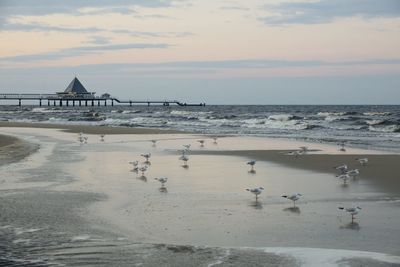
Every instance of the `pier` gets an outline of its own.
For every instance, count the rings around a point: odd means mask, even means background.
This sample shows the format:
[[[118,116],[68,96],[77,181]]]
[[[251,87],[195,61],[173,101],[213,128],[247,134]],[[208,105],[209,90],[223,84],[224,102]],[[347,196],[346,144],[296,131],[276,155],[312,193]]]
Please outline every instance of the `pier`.
[[[106,93],[100,96],[95,96],[95,93],[89,93],[76,77],[75,77],[64,91],[52,94],[42,94],[24,93],[20,94],[10,93],[0,93],[0,103],[6,101],[17,101],[18,106],[22,106],[24,101],[35,101],[40,106],[57,106],[61,107],[94,106],[108,106],[106,105],[114,106],[114,104],[131,106],[136,105],[157,105],[168,106],[172,105],[183,106],[205,106],[205,103],[194,104],[181,102],[177,100],[121,100]]]

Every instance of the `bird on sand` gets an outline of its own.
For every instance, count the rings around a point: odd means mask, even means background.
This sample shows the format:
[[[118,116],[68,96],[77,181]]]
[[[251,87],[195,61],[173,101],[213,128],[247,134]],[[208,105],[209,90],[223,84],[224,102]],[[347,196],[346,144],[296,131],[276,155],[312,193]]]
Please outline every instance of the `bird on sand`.
[[[355,218],[354,216],[358,214],[361,210],[361,208],[357,206],[355,207],[347,207],[349,208],[343,207],[338,207],[338,209],[342,210],[350,214],[351,214],[352,222],[353,223]]]
[[[144,153],[146,154],[141,154],[141,156],[145,158],[145,163],[149,163],[149,158],[151,157],[151,153]]]
[[[264,188],[263,187],[260,187],[256,188],[252,188],[254,189],[247,188],[246,190],[254,194],[256,198],[256,202],[258,199],[258,195],[259,195],[263,192]]]
[[[161,183],[162,187],[164,187],[166,182],[167,182],[168,178],[164,178],[166,177],[162,178],[155,178],[155,180],[159,181]]]
[[[348,166],[346,164],[342,164],[342,165],[334,167],[334,169],[338,170],[343,174],[348,170]]]
[[[357,159],[356,159],[360,164],[364,166],[365,164],[366,166],[369,160],[367,159],[369,158],[359,158]]]
[[[282,195],[282,197],[293,201],[293,205],[294,207],[296,206],[295,203],[298,199],[299,200],[302,195],[303,194],[297,193],[290,195]]]
[[[251,166],[251,170],[249,171],[254,172],[254,167],[256,163],[256,161],[254,160],[252,160],[246,163],[246,164]]]

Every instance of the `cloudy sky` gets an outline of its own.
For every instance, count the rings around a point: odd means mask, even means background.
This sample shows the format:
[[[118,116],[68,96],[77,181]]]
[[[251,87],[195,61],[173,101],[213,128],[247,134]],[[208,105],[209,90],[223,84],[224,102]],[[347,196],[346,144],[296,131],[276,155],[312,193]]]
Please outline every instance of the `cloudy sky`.
[[[89,90],[100,93],[107,92],[121,98],[148,99],[176,99],[188,102],[206,102],[210,104],[400,104],[400,0],[184,0],[16,0],[0,0],[0,92],[52,92],[64,90],[75,74]]]

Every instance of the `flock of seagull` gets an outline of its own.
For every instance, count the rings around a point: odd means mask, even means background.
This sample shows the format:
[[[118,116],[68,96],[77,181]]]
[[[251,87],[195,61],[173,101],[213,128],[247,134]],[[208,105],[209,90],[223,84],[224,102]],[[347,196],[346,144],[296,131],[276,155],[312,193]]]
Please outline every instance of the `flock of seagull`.
[[[151,153],[145,153],[140,155],[145,159],[141,164],[138,160],[129,162],[132,166],[132,172],[139,173],[142,173],[140,178],[147,181],[145,174],[151,164],[150,160],[151,156]],[[349,169],[346,163],[333,168],[341,172],[335,176],[342,180],[344,185],[346,185],[350,179],[357,177],[360,173],[359,169]],[[177,150],[182,153],[179,158],[183,163],[182,168],[189,168],[188,162],[189,160],[189,155],[191,144],[184,144],[182,150]],[[357,207],[338,207],[339,210],[343,210],[351,215],[351,223],[353,223],[355,218],[354,216],[358,214],[362,207],[355,206]],[[287,155],[291,155],[298,157],[305,154],[310,151],[307,146],[302,146],[297,150],[287,153]],[[299,193],[295,193],[290,195],[283,195],[281,196],[293,202],[293,208],[296,208],[296,203],[303,195]],[[247,188],[245,190],[255,195],[256,201],[257,203],[259,195],[263,192],[264,188],[262,187],[258,187],[254,188]],[[160,191],[167,192],[165,185],[169,179],[166,177],[153,178],[155,180],[161,183]],[[82,132],[79,132],[78,140],[82,145],[88,143],[88,137],[84,136]],[[249,173],[255,173],[256,160],[251,160],[246,163],[251,166],[250,167]],[[368,158],[357,158],[356,160],[363,166],[368,165]],[[339,151],[345,152],[346,150],[343,142],[340,145]],[[201,147],[204,147],[205,140],[197,140]],[[105,134],[100,134],[100,141],[104,142]],[[156,146],[157,140],[150,140],[154,148]],[[217,144],[217,137],[212,137],[214,144]]]

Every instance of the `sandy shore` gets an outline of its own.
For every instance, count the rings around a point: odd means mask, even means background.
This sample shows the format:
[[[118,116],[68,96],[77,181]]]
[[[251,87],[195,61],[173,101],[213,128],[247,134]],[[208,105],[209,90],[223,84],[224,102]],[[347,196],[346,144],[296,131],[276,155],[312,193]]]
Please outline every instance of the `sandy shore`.
[[[35,152],[39,147],[38,145],[32,144],[19,139],[12,136],[4,135],[0,135],[0,166],[5,164],[9,164],[20,160]]]
[[[130,266],[134,263],[152,266],[166,264],[173,266],[262,266],[268,263],[273,266],[302,266],[297,262],[314,262],[314,266],[323,266],[327,262],[336,267],[343,261],[350,266],[390,266],[386,253],[400,256],[399,245],[400,235],[398,205],[400,198],[396,176],[398,155],[370,154],[370,165],[361,168],[355,160],[359,155],[365,156],[369,151],[349,150],[344,154],[328,154],[338,149],[320,144],[300,144],[294,141],[247,137],[219,137],[217,145],[206,136],[186,134],[126,134],[106,136],[105,141],[100,141],[98,136],[89,136],[88,144],[79,144],[74,133],[52,129],[6,128],[2,129],[3,134],[15,135],[19,138],[39,143],[42,148],[27,161],[22,161],[16,165],[2,166],[6,175],[0,189],[0,209],[7,219],[0,227],[0,237],[10,253],[30,254],[30,246],[40,248],[38,256],[49,255],[51,260],[68,265],[88,265],[87,258],[93,259],[92,265],[110,261],[109,265]],[[346,188],[334,175],[333,166],[344,163],[361,169],[360,179],[352,180]],[[151,162],[144,176],[139,172],[134,172],[129,162],[137,160],[144,165],[141,153],[152,153]],[[296,158],[285,154],[286,149],[294,149],[301,145],[307,145],[320,152]],[[363,209],[352,225],[349,215],[339,210],[337,206],[348,206],[360,205]],[[191,144],[189,167],[183,168],[179,151],[186,144]],[[303,197],[295,207],[281,195],[296,192],[302,193]],[[257,202],[245,188],[263,186],[265,190]],[[249,173],[248,159],[258,159],[255,173]],[[168,177],[168,182],[164,188],[154,177]],[[199,139],[207,139],[204,148],[199,145]],[[47,243],[56,248],[54,254],[47,248]],[[400,258],[395,257],[393,267],[400,262]],[[157,140],[156,146],[152,144],[151,139]],[[111,133],[118,129],[110,128]]]
[[[59,124],[39,123],[12,122],[0,122],[0,127],[9,127],[32,128],[57,129],[61,129],[64,131],[72,133],[77,133],[82,132],[88,134],[150,134],[171,134],[182,133],[184,132],[173,130],[165,130],[145,128],[120,127],[99,126],[81,125],[63,125]]]
[[[253,150],[251,151],[242,150],[238,151],[197,151],[194,153],[201,154],[235,156],[246,157],[260,161],[268,161],[284,165],[292,168],[296,168],[327,173],[335,175],[339,172],[332,167],[345,164],[351,169],[359,169],[361,173],[360,178],[364,179],[368,179],[383,189],[383,191],[394,193],[400,193],[400,178],[398,174],[400,171],[400,155],[383,155],[353,154],[349,155],[343,154],[339,155],[323,154],[310,154],[297,157],[287,155],[287,153],[291,151],[273,150]],[[369,163],[365,166],[361,166],[356,159],[365,157],[369,158]]]

